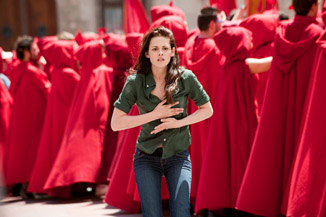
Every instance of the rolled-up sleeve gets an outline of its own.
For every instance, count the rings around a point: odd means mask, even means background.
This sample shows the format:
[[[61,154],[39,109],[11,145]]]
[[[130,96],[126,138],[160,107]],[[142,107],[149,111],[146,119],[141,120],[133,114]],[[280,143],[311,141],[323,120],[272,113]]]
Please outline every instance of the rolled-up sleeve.
[[[127,79],[124,86],[122,91],[118,99],[115,101],[114,106],[122,111],[128,114],[131,108],[136,102],[136,92],[135,81],[135,77],[134,75],[130,75]]]
[[[187,83],[189,86],[189,98],[194,102],[196,106],[200,106],[210,101],[210,99],[208,95],[201,84],[196,77],[190,70],[187,76]]]

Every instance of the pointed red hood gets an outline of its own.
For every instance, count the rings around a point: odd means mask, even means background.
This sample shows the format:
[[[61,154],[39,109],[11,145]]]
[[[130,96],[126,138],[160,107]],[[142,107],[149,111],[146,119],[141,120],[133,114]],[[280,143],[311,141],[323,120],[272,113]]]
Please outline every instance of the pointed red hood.
[[[184,47],[185,44],[188,37],[187,28],[187,27],[184,20],[180,17],[178,16],[172,15],[170,16],[165,16],[160,18],[151,24],[150,28],[158,27],[159,26],[163,26],[171,30],[173,33],[177,47]]]
[[[52,41],[45,45],[43,49],[44,53],[43,55],[48,62],[53,65],[58,66],[67,66],[73,68],[75,68],[76,62],[75,63],[74,50],[74,41],[62,40],[58,40],[56,41]]]
[[[232,62],[236,60],[244,60],[248,57],[251,46],[252,39],[252,35],[250,31],[242,27],[231,27],[222,30],[219,32],[214,36],[214,40],[217,46],[220,50],[222,54],[226,57],[225,64],[225,66]]]
[[[87,42],[80,47],[79,48],[75,54],[81,65],[82,69],[82,73],[87,72],[85,73],[90,73],[93,69],[100,65],[103,61],[102,56],[102,50],[101,45],[99,40],[94,40],[96,41],[91,41]]]
[[[150,11],[152,20],[152,22],[154,22],[162,17],[170,15],[175,15],[181,17],[184,21],[185,19],[185,15],[183,11],[179,8],[173,5],[172,6],[168,5],[156,5],[158,6],[153,6]]]
[[[273,59],[279,67],[283,72],[290,72],[292,67],[295,63],[298,58],[299,58],[308,50],[314,45],[317,39],[320,35],[320,31],[308,31],[304,28],[301,26],[307,26],[307,28],[317,28],[314,26],[309,25],[314,22],[317,24],[314,18],[311,17],[295,16],[294,21],[292,26],[286,27],[290,23],[286,23],[280,26],[278,30],[278,34],[276,35],[275,42],[275,46],[276,58]],[[311,34],[304,40],[298,41],[294,41],[290,39],[299,38],[296,36],[302,33],[295,31],[295,26],[301,25],[300,29],[304,29],[308,32]]]
[[[244,27],[252,32],[253,40],[253,50],[257,49],[259,46],[270,43],[274,40],[278,23],[278,14],[254,14],[243,20],[240,24],[240,26]]]
[[[135,62],[139,55],[141,48],[141,42],[144,35],[141,33],[130,33],[126,35],[126,41],[130,50],[131,50],[132,55],[133,59],[133,62]]]
[[[211,38],[200,38],[198,37],[199,33],[198,31],[197,33],[187,40],[187,42],[185,46],[184,55],[184,60],[186,61],[185,65],[191,70],[199,72],[200,71],[205,71],[206,66],[212,63],[208,62],[211,60],[208,56],[213,56],[220,52],[219,51],[215,44],[213,39]],[[193,52],[195,48],[199,52]]]

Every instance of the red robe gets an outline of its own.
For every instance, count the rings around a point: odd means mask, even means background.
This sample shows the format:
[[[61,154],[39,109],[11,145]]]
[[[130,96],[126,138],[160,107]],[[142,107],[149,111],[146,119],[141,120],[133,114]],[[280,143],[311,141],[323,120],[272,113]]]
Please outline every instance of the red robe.
[[[52,73],[51,88],[49,96],[45,119],[44,126],[35,164],[28,190],[29,192],[45,193],[43,187],[46,181],[54,163],[61,144],[68,116],[75,90],[77,83],[79,82],[80,76],[74,69],[76,66],[76,62],[74,58],[74,41],[58,41],[54,41],[46,45],[43,49],[43,54],[49,63],[54,66]]]
[[[219,51],[215,44],[214,40],[211,38],[198,38],[198,33],[190,37],[187,41],[185,46],[184,57],[184,63],[186,68],[193,71],[196,76],[209,96],[213,105],[214,102],[214,97],[217,85],[219,73],[221,72],[222,59]],[[202,161],[206,147],[207,139],[206,133],[208,120],[191,125],[190,127],[191,137],[191,141],[190,152],[192,164],[192,176],[191,197],[193,201],[196,197],[199,179],[201,169]],[[192,101],[188,107],[188,115],[196,111],[197,108]]]
[[[45,73],[37,68],[30,62],[24,62],[20,61],[18,65],[12,71],[10,91],[12,94],[14,102],[13,105],[9,131],[8,144],[6,148],[6,159],[4,167],[5,173],[5,181],[7,185],[19,183],[24,183],[29,182],[36,157],[44,121],[45,111],[47,103],[48,95],[51,85]]]
[[[13,101],[12,97],[7,88],[4,84],[0,78],[0,171],[1,177],[0,179],[2,179],[3,170],[4,158],[6,155],[6,150],[5,150],[7,143],[8,133],[10,120]],[[1,56],[1,51],[0,54]]]
[[[257,58],[262,58],[270,56],[273,56],[274,46],[274,39],[278,23],[278,19],[279,15],[277,14],[254,14],[243,20],[239,25],[251,31],[253,35],[253,47],[250,52],[250,57]],[[257,81],[257,85],[255,93],[255,98],[256,110],[257,116],[260,116],[261,108],[263,102],[269,71],[266,72],[255,74]]]
[[[315,18],[303,16],[295,16],[294,21],[285,23],[280,28],[275,39],[275,52],[268,82],[260,120],[242,185],[239,194],[236,208],[250,213],[267,216],[277,216],[279,213],[283,195],[285,191],[296,145],[298,141],[299,129],[301,122],[302,114],[314,58],[317,46],[315,43],[321,32],[321,28],[316,22]]]
[[[132,172],[133,172],[133,155],[135,151],[136,146],[136,142],[140,131],[140,127],[136,127],[131,129],[127,130],[121,132],[121,134],[118,146],[122,149],[117,155],[117,163],[113,170],[109,186],[104,199],[104,202],[110,205],[115,207],[132,213],[136,213],[140,211],[140,200],[134,200],[134,191],[131,195],[127,190],[129,184],[129,180]],[[136,105],[130,110],[129,115],[139,115]],[[134,187],[136,184],[134,182]]]
[[[133,65],[131,51],[125,44],[110,43],[106,45],[106,49],[108,54],[108,58],[111,60],[113,69],[113,89],[110,96],[110,103],[109,107],[108,120],[105,133],[104,147],[103,156],[104,161],[102,162],[102,166],[100,174],[102,175],[101,180],[106,180],[110,181],[112,174],[112,172],[116,164],[116,159],[115,157],[116,153],[120,151],[118,144],[119,136],[119,132],[112,131],[111,126],[111,120],[114,108],[113,104],[118,98],[122,90],[125,81],[127,76],[127,70]]]
[[[326,105],[326,91],[324,82],[326,79],[326,36],[325,31],[318,42],[319,46],[316,56],[308,90],[301,130],[301,134],[298,144],[298,148],[293,163],[286,194],[283,199],[282,213],[288,216],[296,216],[319,217],[326,216],[326,166],[326,144],[325,139],[326,117],[325,113]]]
[[[110,103],[110,97],[112,89],[111,78],[112,69],[102,64],[102,58],[101,45],[99,41],[91,41],[86,43],[78,50],[76,55],[82,66],[80,83],[78,83],[71,107],[60,149],[55,162],[43,189],[50,193],[59,189],[61,196],[65,198],[69,196],[70,185],[81,182],[94,183],[99,183],[99,173],[101,166],[106,123],[107,123],[108,111]]]
[[[245,59],[248,57],[251,44],[251,32],[243,27],[231,27],[221,31],[215,35],[214,39],[221,52],[226,58],[223,70],[220,76],[213,107],[215,115],[212,117],[206,137],[208,137],[206,150],[201,172],[195,209],[197,211],[204,209],[215,210],[226,208],[234,208],[237,196],[249,156],[256,128],[257,122],[254,103],[254,96],[251,89],[252,77],[248,67],[245,63]]]

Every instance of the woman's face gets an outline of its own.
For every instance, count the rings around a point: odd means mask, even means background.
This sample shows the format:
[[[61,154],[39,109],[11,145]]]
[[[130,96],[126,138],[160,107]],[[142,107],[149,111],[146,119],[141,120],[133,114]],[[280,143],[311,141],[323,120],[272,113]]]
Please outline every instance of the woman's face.
[[[150,61],[154,67],[161,68],[167,67],[169,63],[171,58],[175,55],[175,48],[171,48],[170,41],[171,40],[167,37],[159,36],[152,38],[149,45],[149,50],[145,53],[146,57],[150,59]]]

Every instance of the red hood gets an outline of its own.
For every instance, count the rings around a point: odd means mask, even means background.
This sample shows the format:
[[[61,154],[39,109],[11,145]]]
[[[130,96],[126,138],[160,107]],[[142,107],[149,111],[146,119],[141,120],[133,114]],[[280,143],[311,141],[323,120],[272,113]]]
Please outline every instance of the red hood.
[[[74,41],[62,40],[57,40],[47,43],[43,48],[44,53],[43,55],[48,62],[53,65],[58,66],[67,66],[73,68],[75,68],[76,62],[75,63],[74,50]]]
[[[236,60],[243,60],[248,57],[250,48],[251,48],[252,37],[252,33],[248,30],[242,27],[231,27],[229,28],[223,29],[214,36],[214,40],[217,46],[220,50],[222,54],[226,57],[225,64],[226,65]]]
[[[185,46],[184,55],[184,60],[186,61],[185,65],[191,70],[196,71],[205,71],[206,66],[208,65],[211,60],[210,56],[216,55],[219,51],[215,44],[213,39],[211,38],[198,38],[199,31],[195,34],[190,38],[187,41]]]
[[[275,38],[275,49],[276,55],[274,58],[274,60],[280,69],[284,72],[290,72],[293,65],[295,64],[296,60],[305,54],[307,50],[309,50],[315,43],[317,39],[320,35],[320,31],[314,29],[321,28],[317,25],[310,25],[316,23],[317,23],[314,18],[309,17],[305,17],[295,16],[293,23],[285,23],[278,28],[278,32]],[[301,35],[299,30],[304,30],[306,35],[304,40],[301,40],[299,36]]]
[[[99,40],[94,40],[96,41],[91,41],[87,42],[81,46],[80,46],[75,55],[76,57],[79,61],[82,67],[82,72],[90,73],[93,69],[102,64],[103,61],[102,56],[102,50],[101,45]]]
[[[141,44],[140,46],[143,36],[143,34],[141,33],[130,33],[126,35],[126,41],[128,45],[129,49],[130,49],[133,57],[134,62],[135,62],[139,54],[141,49]]]
[[[177,47],[184,47],[185,44],[188,37],[187,28],[187,27],[184,20],[180,17],[175,15],[170,15],[172,16],[165,16],[160,18],[151,24],[150,28],[158,27],[159,26],[163,26],[171,30],[173,33]]]
[[[254,14],[256,15],[252,15],[245,19],[240,23],[240,26],[244,27],[252,32],[253,40],[253,50],[257,49],[259,46],[273,42],[275,37],[276,30],[278,23],[278,14]]]
[[[113,44],[108,44],[107,43],[106,48],[108,55],[109,59],[111,59],[113,63],[113,67],[124,71],[130,68],[133,64],[131,51],[127,45],[123,44],[115,44],[111,43]]]
[[[173,15],[180,16],[184,21],[185,19],[185,15],[183,11],[177,7],[173,5],[172,6],[166,5],[159,5],[152,7],[150,11],[151,14],[152,22],[154,22],[160,18],[164,16]]]

